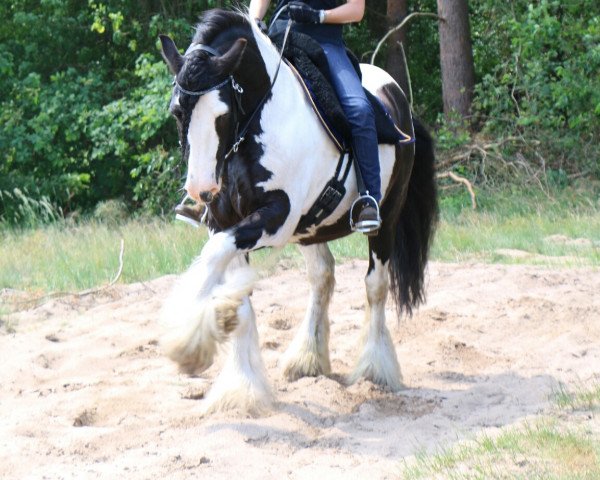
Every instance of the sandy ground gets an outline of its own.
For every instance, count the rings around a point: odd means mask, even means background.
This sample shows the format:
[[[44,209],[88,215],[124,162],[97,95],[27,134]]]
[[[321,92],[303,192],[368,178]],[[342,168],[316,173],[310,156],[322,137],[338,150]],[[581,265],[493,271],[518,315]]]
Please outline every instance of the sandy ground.
[[[221,414],[202,419],[199,415],[201,398],[219,369],[215,364],[201,379],[184,376],[160,353],[157,317],[161,303],[175,278],[165,277],[143,284],[118,286],[91,297],[56,299],[10,318],[16,332],[0,334],[0,478],[73,478],[184,479],[188,478],[301,479],[382,479],[399,477],[403,458],[488,431],[518,423],[549,408],[551,395],[561,384],[578,385],[600,380],[600,271],[587,269],[563,270],[523,266],[430,264],[428,276],[428,302],[411,318],[397,322],[392,305],[388,305],[388,320],[403,372],[406,389],[394,395],[365,381],[349,387],[342,383],[355,358],[363,307],[365,262],[357,261],[337,266],[337,284],[332,307],[331,355],[334,375],[288,383],[281,378],[276,364],[302,317],[308,288],[301,271],[283,268],[259,282],[252,298],[257,312],[264,360],[278,400],[277,409],[261,419]],[[13,294],[3,292],[5,302]]]

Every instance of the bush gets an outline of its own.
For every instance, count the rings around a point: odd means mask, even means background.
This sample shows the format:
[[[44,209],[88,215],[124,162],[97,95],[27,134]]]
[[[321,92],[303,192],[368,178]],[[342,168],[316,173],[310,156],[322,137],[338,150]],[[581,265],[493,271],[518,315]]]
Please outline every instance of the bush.
[[[519,1],[507,5],[495,2],[483,2],[478,11],[489,23],[487,27],[476,29],[475,56],[479,69],[485,69],[476,89],[475,110],[482,120],[484,131],[492,135],[517,135],[539,144],[528,160],[543,167],[573,173],[600,174],[599,156],[600,112],[600,78],[597,73],[600,69],[600,14],[597,1],[564,2],[543,0],[535,3]]]
[[[18,224],[22,227],[29,228],[34,228],[57,220],[62,218],[62,211],[49,198],[44,196],[40,197],[31,196],[27,190],[22,190],[15,187],[12,191],[4,190],[0,190],[0,208],[2,208],[2,215],[0,215],[0,225],[5,224]]]
[[[118,225],[123,223],[129,217],[127,205],[121,200],[112,199],[112,200],[101,201],[96,206],[94,210],[93,218],[99,222],[111,225]]]
[[[191,27],[201,11],[216,4],[211,0],[178,2],[111,0],[89,2],[51,1],[35,2],[15,0],[0,3],[0,48],[3,52],[0,59],[0,189],[14,196],[14,190],[27,191],[27,198],[46,198],[53,205],[58,204],[66,214],[80,209],[91,211],[96,203],[107,198],[119,197],[132,206],[158,211],[172,208],[182,173],[178,168],[176,125],[168,119],[167,104],[171,79],[158,51],[158,33],[168,33],[183,41],[191,38]],[[20,221],[16,213],[24,203],[6,194],[0,204],[0,217],[6,222]]]

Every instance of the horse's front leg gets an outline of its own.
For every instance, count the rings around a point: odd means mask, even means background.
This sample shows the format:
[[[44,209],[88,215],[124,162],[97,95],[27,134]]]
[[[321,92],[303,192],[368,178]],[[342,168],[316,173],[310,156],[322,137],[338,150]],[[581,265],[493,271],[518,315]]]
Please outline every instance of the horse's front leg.
[[[272,392],[268,383],[259,347],[259,340],[255,317],[249,296],[244,296],[236,312],[236,319],[237,327],[231,332],[227,346],[227,358],[222,369],[203,403],[203,413],[209,413],[221,410],[237,409],[247,413],[258,414],[270,408],[273,402]],[[225,275],[226,283],[229,276],[238,276],[238,269],[247,269],[247,261],[245,256],[241,255],[232,261]]]
[[[328,349],[329,335],[328,307],[334,290],[334,270],[335,264],[334,259],[326,243],[300,247],[306,262],[308,278],[311,286],[309,305],[304,318],[293,340],[281,360],[284,375],[291,381],[306,376],[316,376],[322,374],[329,374],[331,369]]]
[[[254,281],[254,274],[249,267],[235,269],[235,274],[225,277],[224,273],[234,257],[243,253],[235,246],[235,238],[231,232],[222,232],[214,235],[208,240],[200,255],[176,283],[171,294],[164,305],[162,315],[163,323],[167,330],[162,340],[162,346],[169,357],[179,364],[182,371],[190,374],[202,372],[211,365],[219,343],[225,341],[238,324],[238,316],[237,311],[243,300],[251,292]]]
[[[208,411],[236,408],[251,412],[257,412],[269,407],[271,403],[271,396],[260,355],[255,319],[249,298],[256,276],[247,264],[245,254],[254,249],[285,244],[293,232],[293,227],[286,224],[289,203],[272,202],[254,213],[229,230],[215,234],[208,240],[200,256],[177,283],[171,296],[166,303],[163,317],[169,329],[162,342],[167,354],[189,373],[200,372],[211,366],[218,344],[230,339],[229,358],[206,399],[204,409]]]

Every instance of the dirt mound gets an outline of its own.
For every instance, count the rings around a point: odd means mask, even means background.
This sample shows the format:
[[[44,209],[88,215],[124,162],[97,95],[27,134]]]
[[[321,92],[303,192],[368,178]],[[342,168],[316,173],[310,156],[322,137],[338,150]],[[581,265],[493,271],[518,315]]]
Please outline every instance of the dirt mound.
[[[393,305],[388,305],[388,318],[407,389],[395,394],[363,381],[348,387],[343,382],[355,359],[363,306],[366,262],[354,261],[337,267],[337,284],[331,311],[331,377],[305,378],[290,384],[281,378],[276,364],[302,318],[309,287],[298,270],[284,270],[260,281],[253,295],[265,363],[278,400],[277,409],[263,418],[243,418],[222,414],[202,419],[198,414],[201,400],[219,366],[212,366],[201,379],[184,376],[160,353],[157,313],[174,277],[164,277],[148,283],[113,287],[92,297],[55,299],[10,318],[11,332],[0,335],[3,360],[0,366],[0,478],[121,478],[140,479],[201,477],[261,479],[364,478],[397,478],[402,457],[490,429],[506,426],[543,411],[560,383],[585,382],[597,375],[600,362],[600,272],[586,269],[562,270],[522,266],[431,264],[428,276],[428,302],[411,318],[396,322]]]

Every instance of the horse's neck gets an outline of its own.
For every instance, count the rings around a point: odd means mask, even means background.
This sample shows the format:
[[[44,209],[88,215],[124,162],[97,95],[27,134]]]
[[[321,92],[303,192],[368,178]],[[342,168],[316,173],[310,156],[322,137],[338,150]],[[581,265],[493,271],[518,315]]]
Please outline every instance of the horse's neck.
[[[318,138],[323,134],[322,129],[314,113],[306,100],[305,93],[295,75],[287,64],[280,58],[280,54],[271,44],[267,44],[266,39],[260,38],[257,43],[271,83],[278,73],[272,89],[272,98],[265,106],[264,112],[266,123],[274,126],[273,132],[264,132],[273,137],[272,141],[285,144],[291,138],[280,134],[288,127],[296,130],[296,135],[291,137],[295,144],[303,142],[301,135],[311,139]],[[328,150],[333,147],[326,142],[323,147]],[[297,144],[294,148],[298,148]]]
[[[287,193],[294,208],[293,214],[299,216],[301,211],[309,207],[334,173],[339,153],[320,124],[315,113],[310,106],[304,92],[295,75],[283,61],[279,68],[279,73],[273,86],[271,99],[266,102],[261,113],[261,127],[260,142],[264,147],[264,153],[260,160],[261,166],[272,173],[271,177],[260,185],[266,190],[282,189]],[[272,82],[279,63],[279,56],[273,46],[257,42],[268,74]]]

